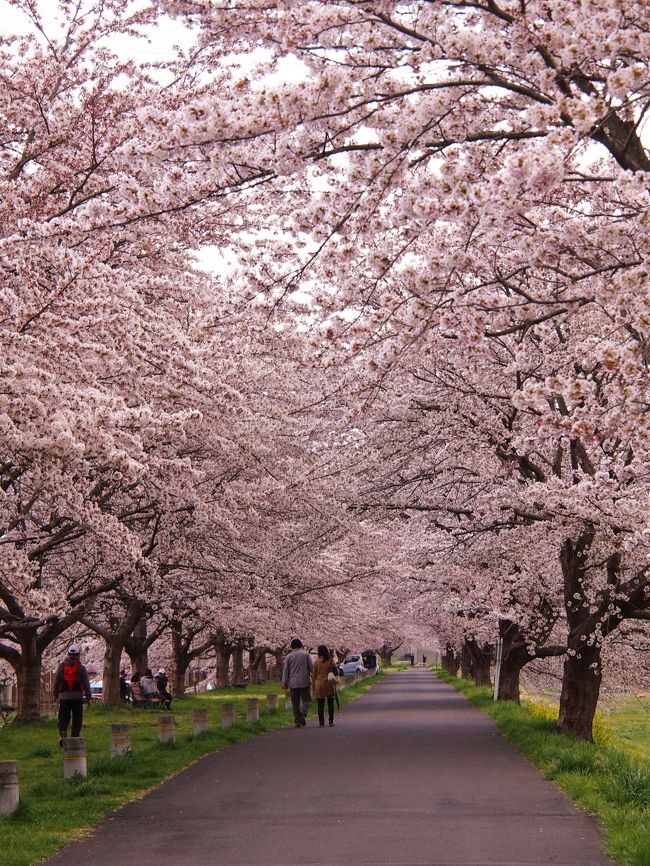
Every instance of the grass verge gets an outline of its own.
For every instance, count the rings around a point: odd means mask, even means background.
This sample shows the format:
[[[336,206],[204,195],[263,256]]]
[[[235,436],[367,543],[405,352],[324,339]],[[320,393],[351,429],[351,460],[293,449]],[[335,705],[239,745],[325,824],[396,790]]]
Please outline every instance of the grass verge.
[[[594,727],[595,743],[587,743],[567,734],[556,732],[557,708],[543,702],[523,701],[520,706],[512,702],[494,702],[492,690],[485,687],[477,687],[470,681],[451,677],[437,669],[438,676],[459,690],[474,704],[494,719],[500,732],[537,767],[571,797],[574,802],[597,816],[602,823],[609,855],[615,860],[628,866],[650,866],[650,763],[640,751],[621,747],[611,717],[597,716]]]
[[[165,779],[179,772],[203,756],[236,742],[293,724],[291,713],[284,709],[284,696],[280,684],[271,682],[260,685],[250,685],[246,690],[226,689],[206,694],[187,696],[184,700],[174,702],[172,711],[176,721],[176,742],[160,746],[157,741],[157,711],[128,708],[108,708],[98,703],[85,711],[82,734],[86,740],[88,772],[86,779],[63,780],[62,758],[55,718],[50,717],[29,725],[12,724],[0,729],[0,760],[18,760],[21,803],[12,817],[0,817],[0,861],[3,866],[29,866],[51,856],[60,848],[85,834],[108,812],[143,795]],[[110,727],[111,723],[131,723],[132,752],[124,757],[110,758]],[[196,737],[192,737],[192,710],[201,707],[209,709],[210,729]],[[341,705],[345,705],[369,689],[379,677],[373,677],[339,694]],[[220,705],[225,701],[235,701],[236,725],[225,730],[220,727]],[[260,722],[246,723],[246,698],[260,697]],[[275,713],[265,709],[265,694],[278,693],[280,708]]]
[[[616,702],[606,717],[611,729],[613,743],[628,752],[650,762],[650,698],[627,697]]]

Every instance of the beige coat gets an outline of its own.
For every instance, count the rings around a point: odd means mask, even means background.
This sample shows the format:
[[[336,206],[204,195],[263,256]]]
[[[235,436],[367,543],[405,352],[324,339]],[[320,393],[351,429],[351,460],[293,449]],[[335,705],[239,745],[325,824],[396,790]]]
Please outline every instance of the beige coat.
[[[328,681],[327,677],[332,666],[331,660],[324,660],[319,656],[314,663],[312,676],[314,689],[314,697],[318,699],[333,696],[336,690],[334,683]]]

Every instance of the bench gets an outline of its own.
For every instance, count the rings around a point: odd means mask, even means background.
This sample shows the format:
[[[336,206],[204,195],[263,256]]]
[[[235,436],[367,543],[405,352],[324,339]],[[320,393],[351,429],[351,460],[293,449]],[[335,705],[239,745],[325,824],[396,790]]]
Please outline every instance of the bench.
[[[130,700],[131,705],[135,708],[141,708],[145,709],[160,708],[168,709],[171,708],[167,706],[168,702],[161,698],[157,698],[150,696],[135,698],[133,695]]]

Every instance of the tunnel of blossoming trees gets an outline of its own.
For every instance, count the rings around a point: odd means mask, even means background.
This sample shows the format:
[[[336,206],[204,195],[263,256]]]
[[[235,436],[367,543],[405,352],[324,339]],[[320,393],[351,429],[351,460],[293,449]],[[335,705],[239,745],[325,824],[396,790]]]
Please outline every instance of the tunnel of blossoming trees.
[[[9,28],[1,42],[0,336],[0,657],[3,675],[17,678],[19,719],[38,719],[40,678],[71,640],[85,641],[103,673],[105,702],[117,702],[119,664],[142,668],[152,654],[172,668],[180,692],[190,663],[209,656],[224,676],[230,659],[248,651],[252,670],[262,669],[296,635],[343,650],[373,647],[387,656],[407,639],[439,647],[444,667],[489,682],[497,639],[503,652],[498,697],[518,701],[521,673],[556,678],[560,727],[588,740],[601,686],[648,677],[649,563],[650,363],[650,6],[643,0],[509,0],[248,2],[84,0],[80,3],[0,0]]]

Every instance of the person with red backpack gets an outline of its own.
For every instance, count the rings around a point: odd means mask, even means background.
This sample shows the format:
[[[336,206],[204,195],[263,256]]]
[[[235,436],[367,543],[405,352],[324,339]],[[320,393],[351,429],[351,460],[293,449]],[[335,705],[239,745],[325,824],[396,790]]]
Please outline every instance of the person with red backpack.
[[[66,658],[58,667],[55,676],[53,692],[55,700],[59,699],[58,725],[59,735],[59,745],[63,746],[63,741],[67,736],[67,730],[72,718],[72,737],[79,737],[83,721],[83,706],[84,698],[89,705],[92,698],[87,670],[80,662],[80,649],[74,645],[69,647]]]

